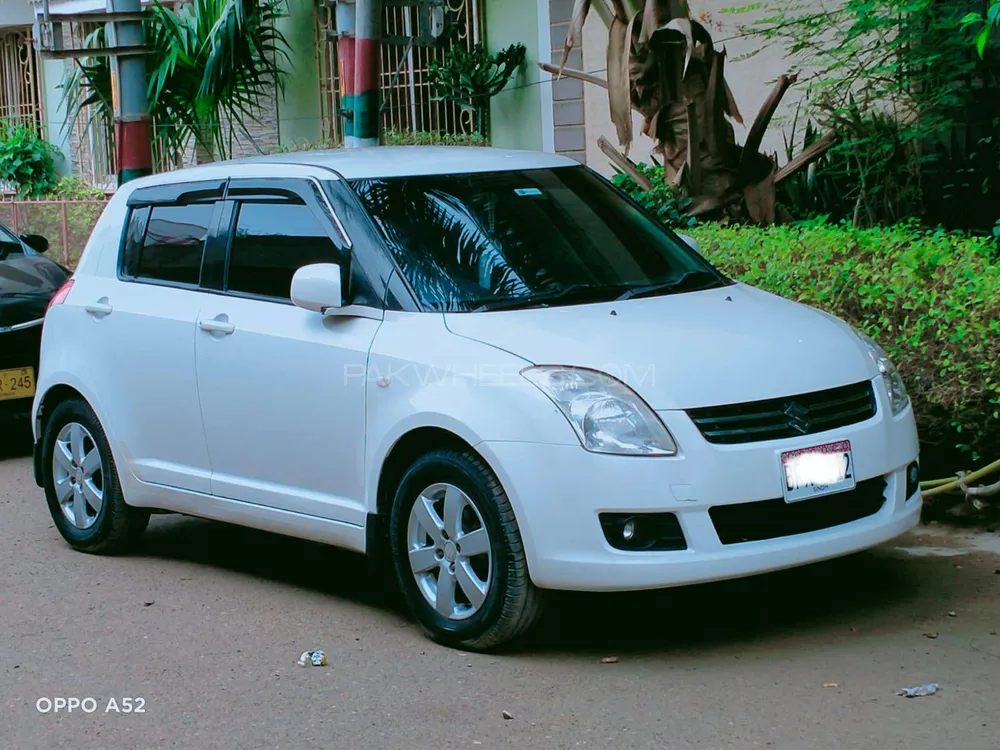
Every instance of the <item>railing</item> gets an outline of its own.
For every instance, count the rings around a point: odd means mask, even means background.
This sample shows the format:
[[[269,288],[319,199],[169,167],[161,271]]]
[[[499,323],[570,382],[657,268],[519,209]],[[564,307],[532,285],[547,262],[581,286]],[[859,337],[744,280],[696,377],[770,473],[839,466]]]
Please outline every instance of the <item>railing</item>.
[[[95,199],[85,200],[18,200],[5,197],[0,202],[0,221],[17,233],[26,233],[42,235],[50,241],[47,256],[60,261],[69,268],[74,268],[90,235],[108,200]]]
[[[12,122],[22,122],[36,128],[41,125],[41,101],[38,72],[39,62],[37,53],[33,46],[31,27],[0,29],[0,119]]]
[[[483,0],[446,0],[445,9],[450,36],[433,47],[415,45],[409,48],[396,44],[382,44],[381,68],[382,129],[404,132],[431,131],[458,134],[475,132],[474,114],[450,101],[441,101],[436,98],[429,71],[432,61],[443,61],[449,50],[455,47],[469,50],[483,38]],[[343,142],[342,121],[339,114],[341,90],[338,67],[336,39],[327,33],[336,31],[336,20],[332,3],[319,3],[317,17],[317,30],[320,47],[320,92],[323,116],[323,140],[338,145]],[[413,8],[387,4],[383,10],[383,37],[405,37],[420,34],[419,19]]]

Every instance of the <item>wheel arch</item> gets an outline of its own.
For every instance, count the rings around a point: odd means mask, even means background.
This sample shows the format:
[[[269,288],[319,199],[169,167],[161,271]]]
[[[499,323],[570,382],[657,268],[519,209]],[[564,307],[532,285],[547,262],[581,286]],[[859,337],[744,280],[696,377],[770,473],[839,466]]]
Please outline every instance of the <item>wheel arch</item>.
[[[425,426],[412,429],[400,436],[390,449],[382,463],[376,491],[376,510],[379,515],[386,515],[390,512],[395,487],[409,466],[419,457],[433,450],[443,448],[455,448],[474,451],[479,455],[474,446],[457,434],[444,428],[435,426]]]
[[[33,471],[36,484],[42,488],[41,458],[42,454],[41,443],[48,419],[58,405],[67,401],[77,399],[87,404],[95,414],[106,434],[108,430],[106,421],[100,405],[92,395],[68,379],[58,379],[47,386],[40,396],[36,397],[32,419],[34,443],[33,456]],[[112,454],[116,452],[109,436]],[[119,465],[119,475],[121,470]]]
[[[90,403],[88,399],[76,388],[68,384],[58,383],[47,389],[39,400],[34,420],[36,441],[41,439],[47,417],[60,403],[73,399],[78,399]]]
[[[388,522],[396,487],[407,469],[419,457],[435,449],[452,448],[471,451],[477,455],[489,466],[489,462],[466,438],[442,426],[425,425],[412,428],[398,436],[387,452],[380,464],[375,488],[374,507],[368,514],[366,524],[366,553],[374,559],[384,561],[388,560]]]

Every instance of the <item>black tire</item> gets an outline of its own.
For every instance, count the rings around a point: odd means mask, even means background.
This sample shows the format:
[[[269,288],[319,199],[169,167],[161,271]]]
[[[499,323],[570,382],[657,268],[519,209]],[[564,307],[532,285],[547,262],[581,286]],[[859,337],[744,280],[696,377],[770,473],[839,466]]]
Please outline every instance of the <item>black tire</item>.
[[[80,551],[97,554],[116,554],[129,550],[144,532],[149,520],[149,512],[126,505],[115,463],[105,432],[90,406],[85,401],[73,399],[58,404],[45,424],[41,443],[43,484],[47,503],[54,522],[61,535],[71,546]],[[53,465],[53,459],[57,438],[64,426],[74,422],[80,424],[89,432],[100,455],[103,496],[103,503],[92,525],[85,529],[77,528],[65,515],[57,498]]]
[[[422,627],[435,641],[448,646],[473,651],[485,651],[517,638],[529,630],[541,615],[542,593],[530,581],[522,540],[512,508],[500,482],[478,454],[470,450],[437,449],[416,460],[403,475],[394,498],[390,518],[390,549],[397,581],[409,610]],[[409,563],[407,534],[410,512],[420,493],[430,486],[439,483],[451,484],[463,491],[478,511],[488,532],[492,557],[491,582],[483,603],[477,611],[466,619],[450,619],[437,612],[424,597],[418,587]]]

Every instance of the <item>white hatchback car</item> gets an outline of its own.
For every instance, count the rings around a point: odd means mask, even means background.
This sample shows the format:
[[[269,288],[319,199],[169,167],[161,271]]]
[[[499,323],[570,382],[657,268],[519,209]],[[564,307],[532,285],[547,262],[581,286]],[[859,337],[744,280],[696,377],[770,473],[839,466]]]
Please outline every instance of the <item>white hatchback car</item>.
[[[151,509],[189,514],[324,542],[391,560],[396,579],[416,619],[440,642],[469,649],[488,649],[525,631],[540,613],[541,589],[600,591],[646,589],[737,577],[844,555],[890,540],[918,523],[921,508],[913,411],[896,370],[874,343],[833,317],[728,279],[604,179],[573,161],[555,155],[477,148],[415,147],[284,154],[161,174],[128,184],[114,195],[86,246],[78,269],[46,311],[34,418],[36,475],[61,535],[78,550],[106,553],[122,549],[144,531]]]

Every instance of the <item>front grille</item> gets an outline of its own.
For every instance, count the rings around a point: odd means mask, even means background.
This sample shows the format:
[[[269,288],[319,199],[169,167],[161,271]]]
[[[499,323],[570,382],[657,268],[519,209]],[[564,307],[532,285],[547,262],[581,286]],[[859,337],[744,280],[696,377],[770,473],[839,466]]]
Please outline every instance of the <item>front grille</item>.
[[[825,431],[860,422],[873,417],[877,410],[871,382],[865,382],[795,396],[736,404],[691,409],[686,411],[708,442],[720,444],[734,444],[796,437]]]
[[[721,542],[725,545],[778,538],[830,528],[871,516],[877,513],[884,505],[886,482],[882,476],[858,482],[854,490],[787,504],[783,498],[746,503],[712,507],[709,513]]]

